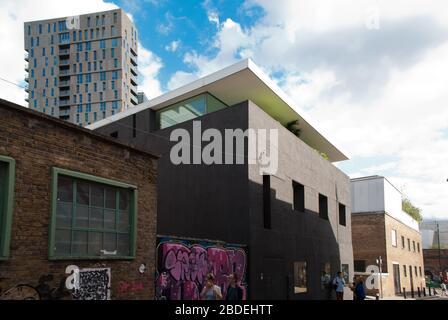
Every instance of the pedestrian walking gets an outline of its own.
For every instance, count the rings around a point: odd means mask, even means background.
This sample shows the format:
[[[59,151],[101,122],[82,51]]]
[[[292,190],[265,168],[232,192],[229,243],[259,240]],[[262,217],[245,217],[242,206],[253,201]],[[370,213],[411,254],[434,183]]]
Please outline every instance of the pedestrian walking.
[[[446,296],[447,285],[443,282],[441,284],[441,292],[442,290],[441,296]]]
[[[350,288],[353,293],[353,300],[356,300],[356,295],[355,290],[357,282],[357,279],[355,275],[353,278],[352,284],[351,282]]]
[[[342,272],[340,271],[338,271],[336,276],[333,280],[333,286],[336,292],[336,300],[343,300],[344,293],[345,281],[342,276]]]
[[[243,292],[242,288],[238,285],[238,277],[236,273],[231,273],[229,276],[228,281],[229,279],[229,285],[227,289],[225,300],[230,301],[241,301],[243,298]]]
[[[355,300],[356,300],[360,301],[365,300],[366,296],[364,286],[363,278],[360,276],[356,279],[355,284],[354,292]]]
[[[206,277],[206,282],[201,293],[201,298],[204,300],[220,300],[222,299],[222,295],[221,290],[219,286],[215,285],[214,281],[215,281],[213,274],[209,273]]]

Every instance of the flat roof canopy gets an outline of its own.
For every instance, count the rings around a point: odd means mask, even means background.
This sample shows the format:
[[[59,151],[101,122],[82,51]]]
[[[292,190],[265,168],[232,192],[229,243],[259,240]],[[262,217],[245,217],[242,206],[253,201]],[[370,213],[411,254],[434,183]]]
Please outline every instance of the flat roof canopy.
[[[299,109],[291,99],[248,58],[235,64],[162,95],[139,105],[97,122],[87,127],[92,130],[147,109],[158,110],[207,91],[230,106],[247,100],[251,100],[272,117],[284,125],[292,121],[298,120],[301,131],[300,139],[309,145],[326,154],[331,162],[347,160],[347,156],[337,148],[317,130],[315,125],[303,111]]]

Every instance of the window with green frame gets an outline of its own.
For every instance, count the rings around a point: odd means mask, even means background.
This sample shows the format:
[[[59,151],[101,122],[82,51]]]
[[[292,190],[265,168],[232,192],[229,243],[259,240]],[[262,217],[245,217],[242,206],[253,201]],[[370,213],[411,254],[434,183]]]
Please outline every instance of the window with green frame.
[[[15,178],[15,160],[9,157],[3,156],[0,155],[0,260],[6,260],[9,256],[9,252],[13,207],[14,186]]]
[[[94,176],[57,168],[53,168],[53,192],[52,217],[49,254],[51,259],[132,259],[135,255],[136,209],[137,188],[131,185]]]

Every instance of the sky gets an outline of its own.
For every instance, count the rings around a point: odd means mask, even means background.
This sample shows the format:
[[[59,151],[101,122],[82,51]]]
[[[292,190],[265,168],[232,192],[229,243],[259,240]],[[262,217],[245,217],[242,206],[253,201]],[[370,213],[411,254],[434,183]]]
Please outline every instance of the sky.
[[[23,21],[74,15],[122,7],[130,16],[139,30],[139,90],[144,91],[149,99],[246,58],[250,58],[263,70],[314,119],[327,137],[350,156],[350,160],[335,164],[351,177],[374,175],[384,175],[418,207],[426,218],[448,218],[448,6],[445,0],[311,0],[186,0],[182,1],[166,0],[84,0],[70,1],[0,0],[0,78],[22,85],[24,76]],[[19,103],[24,105],[24,91],[16,86],[0,79],[0,97]]]

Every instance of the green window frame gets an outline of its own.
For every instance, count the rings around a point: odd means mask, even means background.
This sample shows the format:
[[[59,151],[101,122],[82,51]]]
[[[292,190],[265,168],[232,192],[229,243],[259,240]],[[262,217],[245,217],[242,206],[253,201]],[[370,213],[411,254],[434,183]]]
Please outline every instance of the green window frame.
[[[0,261],[9,259],[11,231],[13,211],[15,177],[15,160],[10,157],[0,155]]]
[[[137,221],[137,187],[129,184],[78,172],[59,168],[52,168],[52,209],[49,237],[49,260],[109,260],[114,259],[131,260],[135,258]],[[112,244],[115,240],[115,247],[109,250],[106,243]],[[57,188],[61,181],[61,189]]]

